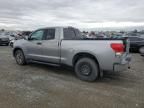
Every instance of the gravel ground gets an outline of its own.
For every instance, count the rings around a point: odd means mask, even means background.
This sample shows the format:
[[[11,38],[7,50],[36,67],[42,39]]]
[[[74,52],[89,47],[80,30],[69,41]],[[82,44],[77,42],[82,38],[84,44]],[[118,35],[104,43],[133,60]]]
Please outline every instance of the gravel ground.
[[[0,108],[144,108],[144,58],[137,54],[132,54],[133,58],[131,65],[131,69],[124,72],[117,73],[111,72],[104,72],[104,78],[92,83],[85,82],[78,79],[75,75],[73,71],[68,69],[52,67],[44,65],[35,64],[31,64],[24,66],[18,66],[12,56],[11,48],[3,46],[0,46]]]

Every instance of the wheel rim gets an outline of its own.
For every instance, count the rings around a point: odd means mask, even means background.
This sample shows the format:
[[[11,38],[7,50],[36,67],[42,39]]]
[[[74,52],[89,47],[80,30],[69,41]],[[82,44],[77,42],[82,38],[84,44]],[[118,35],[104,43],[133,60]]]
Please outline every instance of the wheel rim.
[[[90,75],[91,71],[92,71],[91,67],[88,63],[84,63],[80,65],[80,72],[81,74],[86,76]]]
[[[20,51],[16,53],[16,60],[20,65],[23,61],[23,56],[21,52]]]

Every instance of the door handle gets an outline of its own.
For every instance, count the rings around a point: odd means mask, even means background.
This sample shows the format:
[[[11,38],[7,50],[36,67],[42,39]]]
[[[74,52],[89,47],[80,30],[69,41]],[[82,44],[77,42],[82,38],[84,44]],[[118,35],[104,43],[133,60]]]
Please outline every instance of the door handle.
[[[38,45],[39,45],[43,44],[40,42],[35,43]]]

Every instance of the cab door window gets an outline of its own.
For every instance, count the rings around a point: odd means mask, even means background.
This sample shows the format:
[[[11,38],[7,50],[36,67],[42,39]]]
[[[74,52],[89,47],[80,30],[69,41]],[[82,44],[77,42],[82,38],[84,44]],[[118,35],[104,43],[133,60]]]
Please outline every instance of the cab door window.
[[[42,40],[44,35],[44,30],[38,30],[33,33],[32,34],[30,38],[32,40]]]

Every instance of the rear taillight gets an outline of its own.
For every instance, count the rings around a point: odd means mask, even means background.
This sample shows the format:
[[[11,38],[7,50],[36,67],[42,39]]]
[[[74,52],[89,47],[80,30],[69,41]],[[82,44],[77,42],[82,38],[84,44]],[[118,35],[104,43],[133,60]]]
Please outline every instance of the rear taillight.
[[[116,52],[114,53],[121,53],[121,55],[124,51],[124,47],[125,48],[123,44],[121,43],[113,43],[112,42],[111,47],[113,50],[114,51]]]

